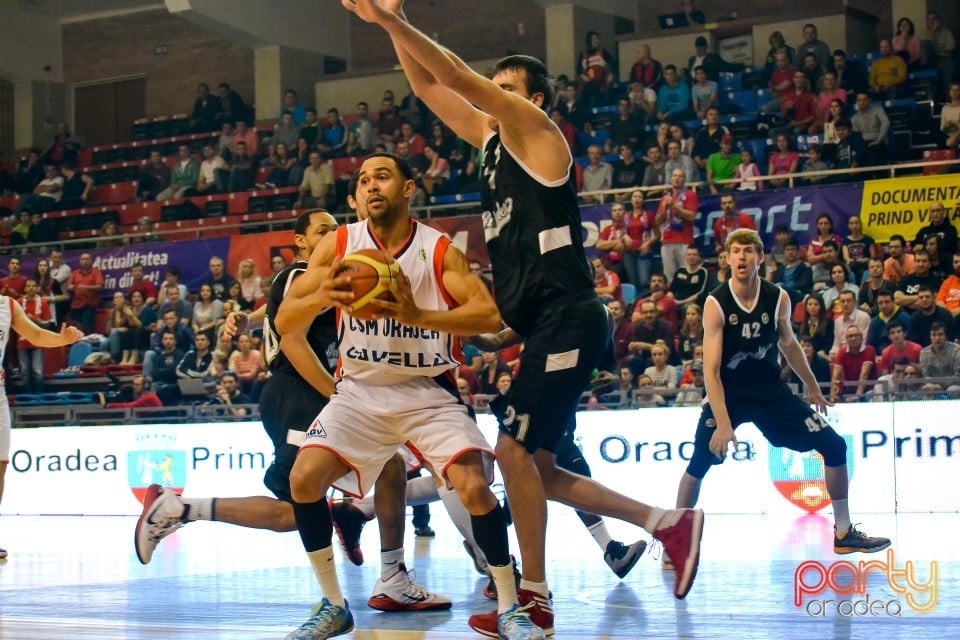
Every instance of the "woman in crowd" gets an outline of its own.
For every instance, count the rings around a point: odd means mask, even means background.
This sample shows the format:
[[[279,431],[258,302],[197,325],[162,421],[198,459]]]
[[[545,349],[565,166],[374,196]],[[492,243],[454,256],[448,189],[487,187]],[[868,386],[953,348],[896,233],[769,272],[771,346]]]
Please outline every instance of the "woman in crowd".
[[[837,77],[835,73],[828,71],[822,76],[821,83],[821,87],[816,99],[817,109],[817,114],[816,118],[811,126],[810,133],[818,133],[823,131],[826,121],[831,118],[831,103],[836,100],[842,105],[846,104],[847,96],[846,91],[837,85]]]
[[[820,292],[822,302],[826,310],[828,319],[831,321],[837,318],[842,312],[840,306],[839,296],[842,292],[847,291],[853,292],[855,296],[859,294],[859,288],[848,280],[848,272],[845,266],[840,263],[836,263],[830,269],[830,275],[831,285]]]
[[[132,329],[133,338],[131,343],[130,364],[136,364],[139,360],[141,355],[149,348],[150,334],[150,329],[157,321],[156,310],[150,305],[146,305],[143,293],[135,289],[130,296],[130,306],[131,310],[138,320],[140,324]]]
[[[122,246],[127,244],[126,238],[120,235],[120,230],[116,222],[112,221],[108,221],[103,224],[99,233],[99,238],[96,244],[97,248],[106,248]]]
[[[228,362],[229,369],[235,371],[242,390],[250,396],[253,401],[258,401],[260,393],[260,388],[266,379],[265,369],[260,351],[254,349],[252,339],[249,335],[241,334],[237,339],[237,350],[230,355]]]
[[[242,296],[250,306],[251,310],[257,300],[261,295],[260,283],[261,277],[257,274],[255,261],[249,257],[240,261],[236,278],[241,287]]]
[[[654,250],[660,238],[660,230],[659,225],[655,224],[654,213],[644,209],[644,192],[638,189],[633,191],[630,196],[631,210],[626,222],[626,232],[632,241],[630,246],[625,252],[623,258],[629,280],[636,287],[638,295],[646,295],[655,259]]]
[[[960,82],[952,82],[948,89],[948,102],[943,105],[941,112],[941,119],[940,130],[947,139],[946,144],[946,148],[956,148],[960,142]]]
[[[36,265],[33,278],[37,283],[38,293],[48,301],[52,315],[52,329],[57,329],[62,321],[68,307],[69,294],[64,293],[60,284],[51,274],[49,261],[45,258],[41,258]]]
[[[35,346],[21,336],[18,340],[18,353],[25,392],[37,394],[44,392],[44,371],[45,349]],[[52,304],[39,292],[36,280],[30,279],[25,282],[23,296],[19,301],[25,315],[41,328],[51,330],[54,325],[52,310]]]
[[[813,237],[810,241],[806,251],[806,261],[813,267],[827,259],[823,255],[823,244],[828,241],[832,241],[836,243],[838,247],[842,246],[843,242],[839,235],[835,234],[832,218],[826,214],[821,214],[817,219],[817,235]]]
[[[834,323],[828,318],[827,309],[822,298],[817,294],[811,294],[805,299],[803,319],[796,328],[798,337],[807,336],[813,341],[816,352],[826,357],[832,347],[834,339]]]
[[[791,149],[791,143],[790,138],[785,134],[781,133],[776,136],[776,151],[770,155],[767,175],[770,176],[791,174],[797,172],[799,161],[799,154]],[[786,187],[789,186],[789,180],[786,178],[772,179],[767,182],[774,188]]]
[[[695,303],[691,303],[686,306],[684,313],[684,320],[679,330],[679,347],[681,359],[684,362],[692,361],[694,356],[694,350],[696,346],[703,343],[703,337],[704,333],[701,307]]]
[[[677,387],[679,378],[675,366],[667,364],[669,356],[669,347],[662,341],[658,340],[650,350],[651,358],[653,364],[645,369],[643,375],[649,376],[653,382],[653,386],[661,393],[665,392],[669,395],[673,395]]]
[[[854,215],[848,219],[848,234],[843,240],[842,246],[843,258],[853,275],[853,282],[858,285],[862,282],[869,265],[870,258],[874,256],[877,248],[873,238],[863,233],[861,217]]]
[[[692,104],[697,118],[701,119],[705,118],[707,109],[716,105],[718,97],[718,87],[716,82],[709,80],[702,66],[697,66],[694,70],[694,76],[695,80],[691,88]]]
[[[448,161],[442,157],[435,149],[428,145],[424,149],[424,155],[430,163],[421,176],[422,185],[427,195],[433,195],[442,190],[445,184],[450,179],[450,167]]]
[[[457,141],[456,137],[449,134],[444,125],[441,121],[437,120],[432,124],[431,136],[428,140],[428,146],[432,147],[441,157],[448,158],[456,145]]]
[[[689,156],[692,152],[694,144],[692,137],[688,136],[684,125],[680,123],[671,123],[669,126],[669,138],[667,142],[675,140],[681,143],[681,153],[685,154]]]
[[[195,333],[203,332],[207,333],[211,343],[215,343],[215,335],[217,328],[224,323],[223,303],[215,298],[211,285],[203,284],[199,289],[197,302],[195,302],[192,327]]]
[[[897,22],[897,32],[891,40],[892,50],[903,58],[909,69],[912,70],[919,68],[922,64],[922,50],[920,38],[916,35],[914,23],[909,18],[903,17]]]
[[[795,49],[787,45],[783,34],[779,31],[774,31],[769,37],[768,42],[770,46],[766,60],[765,71],[768,78],[775,68],[776,64],[775,56],[777,52],[782,49],[787,55],[788,63],[793,67],[795,56]]]
[[[140,328],[141,322],[128,303],[123,292],[117,291],[113,297],[113,302],[107,322],[107,328],[110,354],[113,362],[121,365],[136,364],[136,354],[131,359],[131,353],[134,353],[135,329]]]
[[[252,311],[254,305],[243,296],[241,284],[235,281],[229,287],[227,291],[227,297],[223,302],[224,306],[223,317],[227,317],[232,310],[245,311]],[[227,302],[232,303],[230,311],[227,308]]]
[[[290,183],[290,172],[297,163],[296,157],[292,155],[288,149],[286,144],[282,142],[278,142],[275,146],[273,152],[269,158],[269,166],[273,168],[268,175],[267,180],[267,186],[288,186]]]

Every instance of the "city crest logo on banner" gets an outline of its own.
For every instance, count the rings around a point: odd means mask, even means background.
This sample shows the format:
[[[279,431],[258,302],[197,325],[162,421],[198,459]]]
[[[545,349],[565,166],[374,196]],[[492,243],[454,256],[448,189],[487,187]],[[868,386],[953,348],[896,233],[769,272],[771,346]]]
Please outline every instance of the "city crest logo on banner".
[[[136,497],[142,504],[147,488],[155,483],[179,493],[183,493],[187,478],[187,459],[186,452],[176,448],[175,436],[149,433],[137,437],[137,448],[129,451],[127,455],[128,471],[128,484]]]
[[[815,451],[801,453],[769,444],[768,465],[770,477],[779,493],[790,502],[811,514],[816,513],[830,503],[824,478],[824,466],[822,456]],[[842,435],[847,446],[847,468],[851,481],[855,474],[853,437],[847,435]]]

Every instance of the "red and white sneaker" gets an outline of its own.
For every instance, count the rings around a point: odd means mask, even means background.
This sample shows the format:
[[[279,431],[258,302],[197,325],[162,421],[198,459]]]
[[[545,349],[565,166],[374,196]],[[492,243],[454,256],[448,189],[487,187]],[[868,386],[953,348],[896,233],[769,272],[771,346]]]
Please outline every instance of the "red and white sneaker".
[[[685,598],[691,587],[698,569],[700,544],[702,535],[704,515],[702,510],[688,509],[674,509],[666,512],[653,534],[663,545],[665,554],[669,557],[676,569],[676,578],[674,594],[677,599]]]
[[[445,596],[429,592],[416,583],[406,569],[404,565],[400,565],[399,570],[386,580],[378,579],[372,595],[368,601],[368,606],[381,611],[413,611],[449,609],[452,605],[451,599]]]
[[[538,593],[524,589],[518,589],[517,594],[520,609],[526,612],[534,623],[542,630],[547,637],[555,634],[554,621],[554,614],[552,608],[552,602]],[[469,626],[478,633],[491,638],[499,638],[498,615],[497,611],[484,614],[476,614],[470,617]]]
[[[347,499],[337,500],[328,499],[332,522],[338,538],[349,560],[357,566],[363,565],[364,559],[360,544],[360,539],[363,527],[368,521],[364,514]]]

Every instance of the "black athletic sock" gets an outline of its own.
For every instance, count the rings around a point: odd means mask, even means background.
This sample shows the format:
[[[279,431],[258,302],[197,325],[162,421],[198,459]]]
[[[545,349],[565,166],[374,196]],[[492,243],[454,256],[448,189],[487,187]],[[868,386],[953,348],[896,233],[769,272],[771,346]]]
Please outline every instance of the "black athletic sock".
[[[293,503],[295,519],[299,533],[305,549],[308,553],[331,546],[333,531],[333,526],[328,504],[325,498],[313,503]]]
[[[489,564],[496,566],[504,566],[510,563],[509,547],[506,518],[502,506],[498,503],[496,507],[488,513],[480,516],[471,515],[472,530],[477,544],[484,553]]]
[[[615,374],[619,374],[619,367],[617,364],[613,340],[609,340],[605,347],[602,355],[598,363],[598,369],[602,371],[607,371]]]

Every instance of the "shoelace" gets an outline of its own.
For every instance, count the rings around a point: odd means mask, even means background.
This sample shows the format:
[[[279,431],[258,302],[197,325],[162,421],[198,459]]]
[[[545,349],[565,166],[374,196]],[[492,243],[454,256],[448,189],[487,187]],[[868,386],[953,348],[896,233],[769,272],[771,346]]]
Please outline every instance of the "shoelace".
[[[536,628],[528,612],[536,605],[532,601],[526,605],[517,607],[499,616],[502,620],[504,628],[509,631],[528,631]]]
[[[847,532],[844,536],[844,538],[851,535],[856,538],[863,539],[869,538],[868,536],[856,528],[860,523],[855,524],[851,524]]]
[[[663,543],[659,539],[653,538],[648,545],[646,555],[653,558],[657,563],[665,553]]]
[[[415,570],[411,569],[406,572],[408,580],[406,589],[402,593],[405,595],[410,595],[418,599],[428,599],[434,597],[434,595],[415,582],[416,574]]]
[[[301,626],[301,629],[308,630],[313,630],[323,625],[328,627],[334,623],[338,614],[335,610],[340,608],[328,603],[328,606],[322,606],[315,612],[311,618]]]

